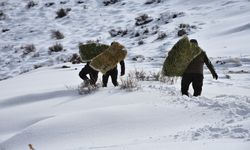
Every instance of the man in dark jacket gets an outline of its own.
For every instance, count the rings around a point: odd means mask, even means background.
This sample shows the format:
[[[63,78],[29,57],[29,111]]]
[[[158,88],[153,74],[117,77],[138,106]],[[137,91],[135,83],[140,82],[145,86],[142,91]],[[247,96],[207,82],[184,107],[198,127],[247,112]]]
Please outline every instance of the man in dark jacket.
[[[94,70],[93,68],[89,66],[90,62],[86,62],[88,63],[86,64],[79,73],[80,78],[83,79],[86,84],[88,84],[95,85],[97,81],[98,77],[98,71]],[[89,75],[89,78],[86,76]]]
[[[187,95],[188,97],[188,92],[189,86],[192,82],[192,84],[194,91],[193,95],[196,96],[197,96],[201,95],[203,83],[203,68],[204,62],[212,74],[213,78],[217,80],[218,78],[218,76],[212,64],[203,50],[195,59],[194,58],[190,64],[189,64],[182,77],[181,84],[181,89],[182,95]],[[197,45],[198,47],[198,43],[197,40],[193,39],[191,39],[190,42]]]
[[[117,78],[118,74],[118,70],[116,65],[114,68],[105,73],[102,77],[103,85],[101,86],[106,87],[107,87],[108,80],[109,76],[111,76],[112,82],[114,86],[118,86]],[[123,59],[122,61],[120,61],[121,68],[121,72],[120,74],[122,77],[125,73],[125,64]]]

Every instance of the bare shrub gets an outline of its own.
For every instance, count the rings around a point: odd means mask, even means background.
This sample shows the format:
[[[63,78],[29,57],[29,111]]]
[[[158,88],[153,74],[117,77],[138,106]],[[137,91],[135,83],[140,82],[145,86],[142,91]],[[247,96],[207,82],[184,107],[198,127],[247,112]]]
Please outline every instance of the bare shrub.
[[[153,18],[146,14],[144,14],[140,15],[140,16],[135,18],[136,22],[135,25],[138,26],[146,24],[154,20],[153,19]]]
[[[161,79],[161,73],[160,72],[154,73],[156,72],[150,72],[150,75],[146,77],[146,80],[151,81],[160,81]]]
[[[7,17],[5,13],[1,10],[0,11],[0,20],[5,20]]]
[[[63,33],[62,33],[58,30],[52,30],[51,33],[51,37],[57,39],[63,39],[64,37]]]
[[[71,56],[71,57],[69,61],[73,64],[78,64],[82,62],[79,54],[75,53]]]
[[[50,47],[49,48],[50,52],[58,52],[63,50],[63,48],[62,44],[58,43],[56,43],[56,44]]]
[[[180,37],[184,35],[187,35],[187,31],[184,29],[180,29],[179,31],[178,29],[177,35]]]
[[[109,35],[110,33],[111,37],[115,37],[121,35],[119,36],[123,36],[127,34],[128,32],[128,30],[127,29],[123,30],[122,29],[114,30],[116,29],[112,29],[109,31]]]
[[[227,74],[225,76],[226,79],[231,79],[231,76]]]
[[[26,45],[20,48],[25,50],[23,50],[23,55],[26,55],[32,52],[35,52],[36,50],[35,46],[33,45],[35,44],[30,44]]]
[[[67,4],[69,2],[65,1],[61,1],[60,4]]]
[[[125,78],[127,79],[121,79],[121,83],[120,88],[123,89],[127,90],[128,91],[134,91],[139,89],[139,87],[138,80],[135,78],[133,73],[129,73],[127,77]]]
[[[158,19],[157,20],[158,22],[163,24],[167,24],[173,21],[173,19],[184,16],[184,12],[170,12],[166,11],[168,12],[161,13]]]
[[[143,45],[145,42],[143,40],[139,40],[138,43],[138,45]]]
[[[191,25],[182,23],[179,25],[179,29],[177,35],[179,36],[188,35],[188,33],[190,33],[192,29],[196,29],[198,28],[194,25]]]
[[[82,95],[86,94],[90,94],[97,91],[100,87],[100,84],[92,85],[86,82],[82,82],[78,87],[77,89],[79,94]]]
[[[144,3],[147,5],[148,4],[159,3],[163,0],[148,0]]]
[[[120,1],[118,0],[103,0],[104,7],[105,6],[106,6],[117,3],[118,2]]]
[[[37,3],[33,1],[29,1],[26,6],[27,9],[29,9],[39,4],[37,4]]]
[[[156,40],[162,40],[166,38],[167,36],[167,34],[163,32],[160,32],[159,31],[158,36]]]
[[[3,31],[1,32],[6,32],[10,30],[11,29],[5,28],[1,30]]]
[[[62,9],[60,9],[55,13],[57,14],[56,18],[62,18],[66,16],[71,9],[70,8],[66,9],[60,8]]]
[[[47,7],[50,7],[54,5],[56,3],[52,2],[47,2],[49,3],[45,3],[46,8]]]
[[[135,77],[137,80],[144,81],[146,78],[146,72],[144,70],[140,70],[134,69],[136,70],[132,73],[134,73]]]
[[[171,85],[175,83],[176,83],[176,82],[179,77],[170,77],[164,76],[160,76],[159,79],[159,81],[164,83],[171,84]]]
[[[135,79],[139,81],[158,81],[163,82],[169,84],[174,84],[177,80],[180,77],[171,77],[163,76],[161,72],[162,71],[156,72],[150,72],[149,75],[143,70],[139,70],[135,69],[135,71],[131,72],[132,76],[134,76]]]
[[[83,4],[84,2],[85,1],[79,0],[75,3],[79,4]]]
[[[145,56],[141,55],[135,55],[137,56],[133,56],[132,59],[134,61],[139,61],[140,62],[145,60]]]

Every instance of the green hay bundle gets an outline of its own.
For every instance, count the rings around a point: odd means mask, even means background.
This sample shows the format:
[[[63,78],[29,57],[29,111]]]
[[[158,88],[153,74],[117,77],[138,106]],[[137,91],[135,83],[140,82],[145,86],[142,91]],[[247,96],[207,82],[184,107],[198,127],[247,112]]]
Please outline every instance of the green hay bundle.
[[[189,38],[185,36],[177,42],[169,52],[167,57],[164,63],[162,70],[162,75],[171,77],[182,76],[185,70],[192,60],[201,53],[202,49],[197,45],[192,43],[190,43]]]
[[[103,73],[104,74],[108,71],[114,68],[120,61],[124,60],[127,54],[127,52],[124,47],[124,46],[120,44],[117,42],[113,42],[111,46],[102,53],[97,56],[91,61],[90,66],[96,70],[97,70]]]
[[[81,59],[83,62],[87,62],[90,61],[95,57],[101,53],[106,49],[109,48],[109,45],[102,44],[98,43],[90,43],[84,44],[80,43],[79,46],[79,51]]]

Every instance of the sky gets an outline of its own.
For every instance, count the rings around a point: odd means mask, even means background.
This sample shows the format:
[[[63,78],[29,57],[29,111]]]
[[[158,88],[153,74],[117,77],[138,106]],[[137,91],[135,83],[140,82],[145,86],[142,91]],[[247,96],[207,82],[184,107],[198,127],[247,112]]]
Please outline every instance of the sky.
[[[34,1],[36,5],[27,9],[28,1],[0,0],[0,7],[0,37],[0,150],[8,150],[29,149],[29,143],[37,150],[41,149],[48,150],[56,149],[65,150],[87,150],[91,149],[116,150],[127,150],[150,149],[163,150],[167,149],[178,150],[212,150],[216,149],[241,150],[248,150],[250,146],[250,76],[250,55],[248,40],[250,36],[250,7],[250,0],[227,1],[221,0],[201,1],[193,0],[164,0],[160,1],[140,0],[136,1],[124,0],[105,6],[102,0],[96,0]],[[134,80],[137,86],[129,91],[118,86],[114,87],[110,80],[106,88],[100,87],[102,74],[99,72],[98,88],[89,93],[84,92],[88,89],[81,88],[82,81],[77,74],[85,64],[73,64],[68,61],[74,53],[78,53],[78,46],[80,42],[85,43],[90,40],[108,44],[114,41],[118,41],[126,47],[128,54],[125,60],[126,74],[118,79],[119,84],[137,71],[145,73],[146,80]],[[159,81],[151,75],[159,73],[169,50],[180,38],[176,33],[182,29],[179,24],[186,24],[187,37],[197,39],[200,46],[206,52],[219,76],[218,80],[214,80],[209,70],[205,67],[203,91],[200,97],[192,97],[182,96],[180,92],[180,78],[176,79],[174,83]],[[146,13],[150,22],[143,25],[136,25],[136,18]],[[59,52],[50,52],[48,48],[59,42],[64,48]],[[56,18],[56,13],[60,8],[69,9],[68,14],[61,18]],[[56,39],[52,37],[52,32],[57,30],[64,34],[64,39]],[[34,44],[35,49],[27,53],[25,46]],[[111,36],[110,31],[117,34]],[[189,93],[193,92],[191,85]],[[118,63],[118,70],[120,74],[120,67]]]

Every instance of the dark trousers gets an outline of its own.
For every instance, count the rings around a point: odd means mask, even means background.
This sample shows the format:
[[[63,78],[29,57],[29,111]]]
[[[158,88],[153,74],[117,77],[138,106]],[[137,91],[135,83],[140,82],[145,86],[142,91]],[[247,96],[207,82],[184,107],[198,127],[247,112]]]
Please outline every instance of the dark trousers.
[[[84,80],[88,80],[90,77],[91,83],[92,81],[94,85],[97,81],[98,77],[98,71],[96,71],[93,69],[89,67],[84,67],[79,73],[80,78]],[[86,76],[89,75],[89,78]]]
[[[111,76],[112,82],[114,86],[118,86],[117,77],[118,75],[118,71],[116,66],[115,68],[107,72],[102,76],[103,86],[103,87],[107,87],[107,83],[108,83],[109,76]]]
[[[186,73],[184,74],[183,74],[181,82],[181,89],[182,95],[186,95],[188,96],[189,85],[192,83],[192,86],[194,90],[193,96],[197,96],[201,95],[203,83],[203,74],[191,73]]]

